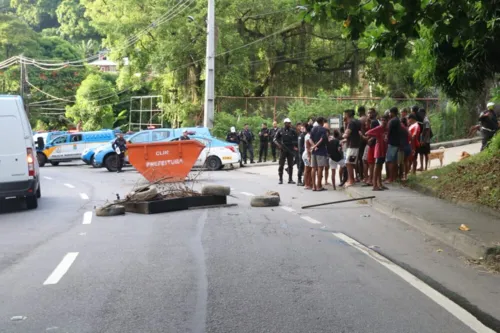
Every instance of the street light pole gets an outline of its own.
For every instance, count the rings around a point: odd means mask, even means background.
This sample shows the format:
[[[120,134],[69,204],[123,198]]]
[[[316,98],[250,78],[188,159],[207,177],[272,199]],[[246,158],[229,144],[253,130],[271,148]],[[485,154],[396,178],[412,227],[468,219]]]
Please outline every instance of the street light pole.
[[[215,0],[208,0],[207,30],[206,66],[205,88],[204,107],[204,127],[213,128],[214,117],[215,91],[215,51]]]

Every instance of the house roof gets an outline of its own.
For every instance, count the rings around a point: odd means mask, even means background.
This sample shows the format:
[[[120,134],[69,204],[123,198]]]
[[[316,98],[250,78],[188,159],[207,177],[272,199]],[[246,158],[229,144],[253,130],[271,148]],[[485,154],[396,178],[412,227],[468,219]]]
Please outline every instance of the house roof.
[[[89,65],[102,66],[117,66],[117,63],[114,62],[109,60],[97,60],[88,64],[91,64]]]

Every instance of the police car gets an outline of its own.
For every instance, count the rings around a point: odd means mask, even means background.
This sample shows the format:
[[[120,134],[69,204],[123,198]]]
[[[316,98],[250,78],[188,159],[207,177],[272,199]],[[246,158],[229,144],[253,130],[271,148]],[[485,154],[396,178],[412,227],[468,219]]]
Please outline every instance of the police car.
[[[38,151],[37,156],[40,166],[44,166],[48,162],[55,166],[59,165],[60,162],[67,162],[81,159],[80,158],[82,153],[85,149],[99,146],[115,138],[115,132],[111,130],[104,130],[106,131],[83,132],[76,132],[63,134],[56,137],[44,147],[43,151]]]
[[[217,139],[213,137],[208,137],[200,135],[189,135],[190,140],[196,140],[202,143],[205,147],[200,154],[194,166],[195,167],[204,167],[212,171],[221,169],[228,165],[239,164],[241,160],[241,156],[238,145]],[[178,141],[181,136],[168,140],[169,141]]]
[[[163,141],[168,141],[169,139],[179,137],[184,131],[188,131],[188,133],[195,133],[204,136],[210,137],[211,135],[209,129],[204,127],[192,127],[190,128],[177,128],[179,129],[164,128],[145,130],[136,133],[127,138],[126,139],[127,143],[147,143]],[[116,159],[116,153],[112,147],[112,142],[101,146],[95,149],[93,161],[93,166],[97,168],[106,167],[109,172],[117,172]],[[126,152],[125,157],[125,163],[128,164],[128,157]]]

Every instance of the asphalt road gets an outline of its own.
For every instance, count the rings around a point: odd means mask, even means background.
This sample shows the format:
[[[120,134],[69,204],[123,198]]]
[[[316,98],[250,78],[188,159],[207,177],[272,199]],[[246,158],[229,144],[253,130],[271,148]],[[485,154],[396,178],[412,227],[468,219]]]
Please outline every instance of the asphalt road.
[[[469,266],[457,253],[411,229],[398,221],[387,218],[365,205],[350,203],[308,210],[299,208],[305,204],[347,198],[342,192],[311,193],[292,185],[277,186],[273,167],[252,168],[200,174],[199,182],[231,185],[234,197],[228,199],[238,207],[187,211],[149,216],[130,214],[119,217],[98,218],[91,214],[94,206],[124,194],[142,179],[135,171],[116,174],[81,166],[73,165],[42,168],[42,197],[38,211],[27,211],[15,202],[4,203],[0,217],[0,332],[18,333],[43,332],[92,333],[109,332],[169,332],[280,332],[293,333],[316,332],[437,332],[441,333],[492,332],[457,305],[463,306],[491,326],[499,324],[493,317],[500,318],[498,303],[500,278],[477,267]],[[250,208],[249,197],[276,189],[282,196],[282,208]],[[445,297],[431,290],[438,289]]]

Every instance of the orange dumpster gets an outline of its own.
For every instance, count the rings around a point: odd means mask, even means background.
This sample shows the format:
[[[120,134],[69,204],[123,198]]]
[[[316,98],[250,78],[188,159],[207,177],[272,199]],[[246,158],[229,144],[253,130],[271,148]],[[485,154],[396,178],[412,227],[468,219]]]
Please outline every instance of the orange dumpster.
[[[149,182],[175,182],[184,181],[194,165],[199,155],[205,146],[197,140],[185,140],[187,141],[164,142],[147,143],[127,144],[129,161]]]

